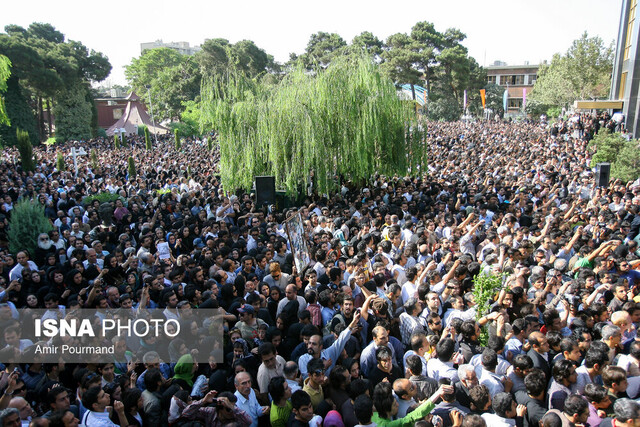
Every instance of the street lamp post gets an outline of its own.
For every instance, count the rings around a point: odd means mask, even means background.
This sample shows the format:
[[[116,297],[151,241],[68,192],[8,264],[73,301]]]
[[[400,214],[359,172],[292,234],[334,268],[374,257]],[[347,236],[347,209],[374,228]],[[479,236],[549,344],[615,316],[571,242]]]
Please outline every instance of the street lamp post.
[[[152,104],[151,99],[150,90],[151,86],[147,85],[146,87],[148,92],[149,102],[150,109],[152,121],[153,126],[155,131],[155,123],[154,117]],[[157,144],[157,133],[154,131],[153,133],[156,144]]]

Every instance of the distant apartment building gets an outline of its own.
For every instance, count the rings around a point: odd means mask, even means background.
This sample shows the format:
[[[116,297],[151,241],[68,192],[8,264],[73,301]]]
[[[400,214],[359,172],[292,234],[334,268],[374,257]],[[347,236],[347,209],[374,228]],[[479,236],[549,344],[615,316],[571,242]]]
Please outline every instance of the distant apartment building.
[[[144,51],[157,48],[169,48],[174,50],[184,55],[192,55],[201,50],[201,46],[190,46],[189,42],[182,41],[180,42],[172,42],[164,43],[161,39],[153,42],[143,43],[140,44],[141,48],[141,53],[144,53]]]
[[[487,83],[492,83],[502,86],[508,90],[507,109],[504,116],[516,116],[522,114],[522,108],[524,104],[524,97],[530,95],[533,87],[537,78],[538,65],[530,65],[526,63],[523,65],[508,65],[497,60],[494,64],[486,67],[487,75]]]

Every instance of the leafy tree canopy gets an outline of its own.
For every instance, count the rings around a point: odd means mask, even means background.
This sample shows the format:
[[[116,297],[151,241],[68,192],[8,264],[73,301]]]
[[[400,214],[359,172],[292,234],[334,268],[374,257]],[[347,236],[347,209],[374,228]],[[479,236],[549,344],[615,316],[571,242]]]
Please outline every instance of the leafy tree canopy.
[[[579,39],[575,40],[564,55],[555,54],[550,64],[541,65],[538,71],[538,76],[532,92],[530,98],[544,105],[561,107],[565,107],[579,99],[594,99],[606,97],[609,93],[611,72],[613,64],[613,46],[606,46],[600,37],[589,37],[586,31]]]

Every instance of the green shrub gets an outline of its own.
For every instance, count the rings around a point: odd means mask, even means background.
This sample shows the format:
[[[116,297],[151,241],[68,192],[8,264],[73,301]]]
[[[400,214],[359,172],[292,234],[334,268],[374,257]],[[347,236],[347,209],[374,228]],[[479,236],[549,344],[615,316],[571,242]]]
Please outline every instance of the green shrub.
[[[66,165],[64,159],[64,158],[61,152],[58,152],[57,157],[56,163],[58,171],[65,171],[66,169]]]
[[[114,134],[114,147],[115,149],[119,149],[120,147],[120,143],[119,138],[117,134]]]
[[[618,179],[626,183],[640,178],[640,150],[638,146],[638,140],[627,141],[620,133],[612,133],[607,129],[601,129],[595,137],[589,143],[588,148],[597,149],[592,158],[590,166],[595,168],[596,164],[606,162],[611,163],[611,178]]]
[[[14,206],[12,210],[11,220],[9,224],[8,234],[9,246],[11,253],[15,254],[20,251],[27,250],[32,257],[37,246],[37,238],[40,233],[47,233],[53,229],[51,222],[45,215],[44,210],[44,206],[36,201],[27,200],[21,198]]]
[[[82,200],[83,205],[86,206],[90,205],[94,200],[98,200],[100,203],[109,202],[115,202],[115,200],[121,200],[125,206],[127,204],[127,200],[120,195],[109,192],[102,192],[97,194],[84,197]]]
[[[128,170],[129,178],[135,178],[136,176],[136,170],[134,160],[131,156],[128,159]]]
[[[95,150],[96,149],[92,149],[90,153],[90,159],[93,170],[96,170],[98,167],[98,161],[97,154]]]
[[[174,131],[175,146],[175,150],[180,151],[181,147],[181,143],[179,135],[179,129],[176,128]]]
[[[151,150],[152,149],[152,145],[148,128],[146,126],[144,129],[145,146],[147,150]]]
[[[495,275],[490,273],[485,275],[481,273],[473,278],[473,285],[472,292],[474,296],[474,300],[476,309],[476,319],[480,318],[488,313],[496,295],[503,288],[504,274]],[[481,332],[480,342],[485,346],[488,339],[488,332],[485,326]]]
[[[29,133],[18,128],[16,131],[18,146],[19,153],[20,153],[22,168],[25,171],[35,171],[35,164],[33,156],[33,148],[31,142],[29,138]]]

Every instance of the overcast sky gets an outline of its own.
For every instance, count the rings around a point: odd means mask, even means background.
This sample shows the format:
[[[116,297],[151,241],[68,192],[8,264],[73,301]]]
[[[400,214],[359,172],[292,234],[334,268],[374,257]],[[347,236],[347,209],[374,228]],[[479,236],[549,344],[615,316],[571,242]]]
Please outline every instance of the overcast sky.
[[[599,35],[607,44],[617,37],[622,0],[453,0],[445,1],[423,0],[368,1],[354,0],[295,1],[291,0],[197,1],[139,0],[100,2],[69,0],[58,2],[31,0],[6,3],[0,16],[0,29],[10,23],[26,27],[33,22],[49,22],[68,37],[107,55],[114,69],[106,82],[125,84],[123,67],[140,54],[140,43],[161,39],[165,42],[184,41],[197,46],[208,38],[226,38],[233,43],[249,38],[280,62],[287,61],[290,52],[303,53],[311,34],[319,31],[336,32],[348,41],[363,31],[370,31],[383,40],[397,32],[409,32],[416,21],[432,21],[439,32],[451,27],[458,28],[468,36],[464,44],[480,65],[489,65],[498,59],[513,65],[522,64],[526,61],[533,64],[549,59],[557,52],[563,53],[586,29],[590,36]]]

